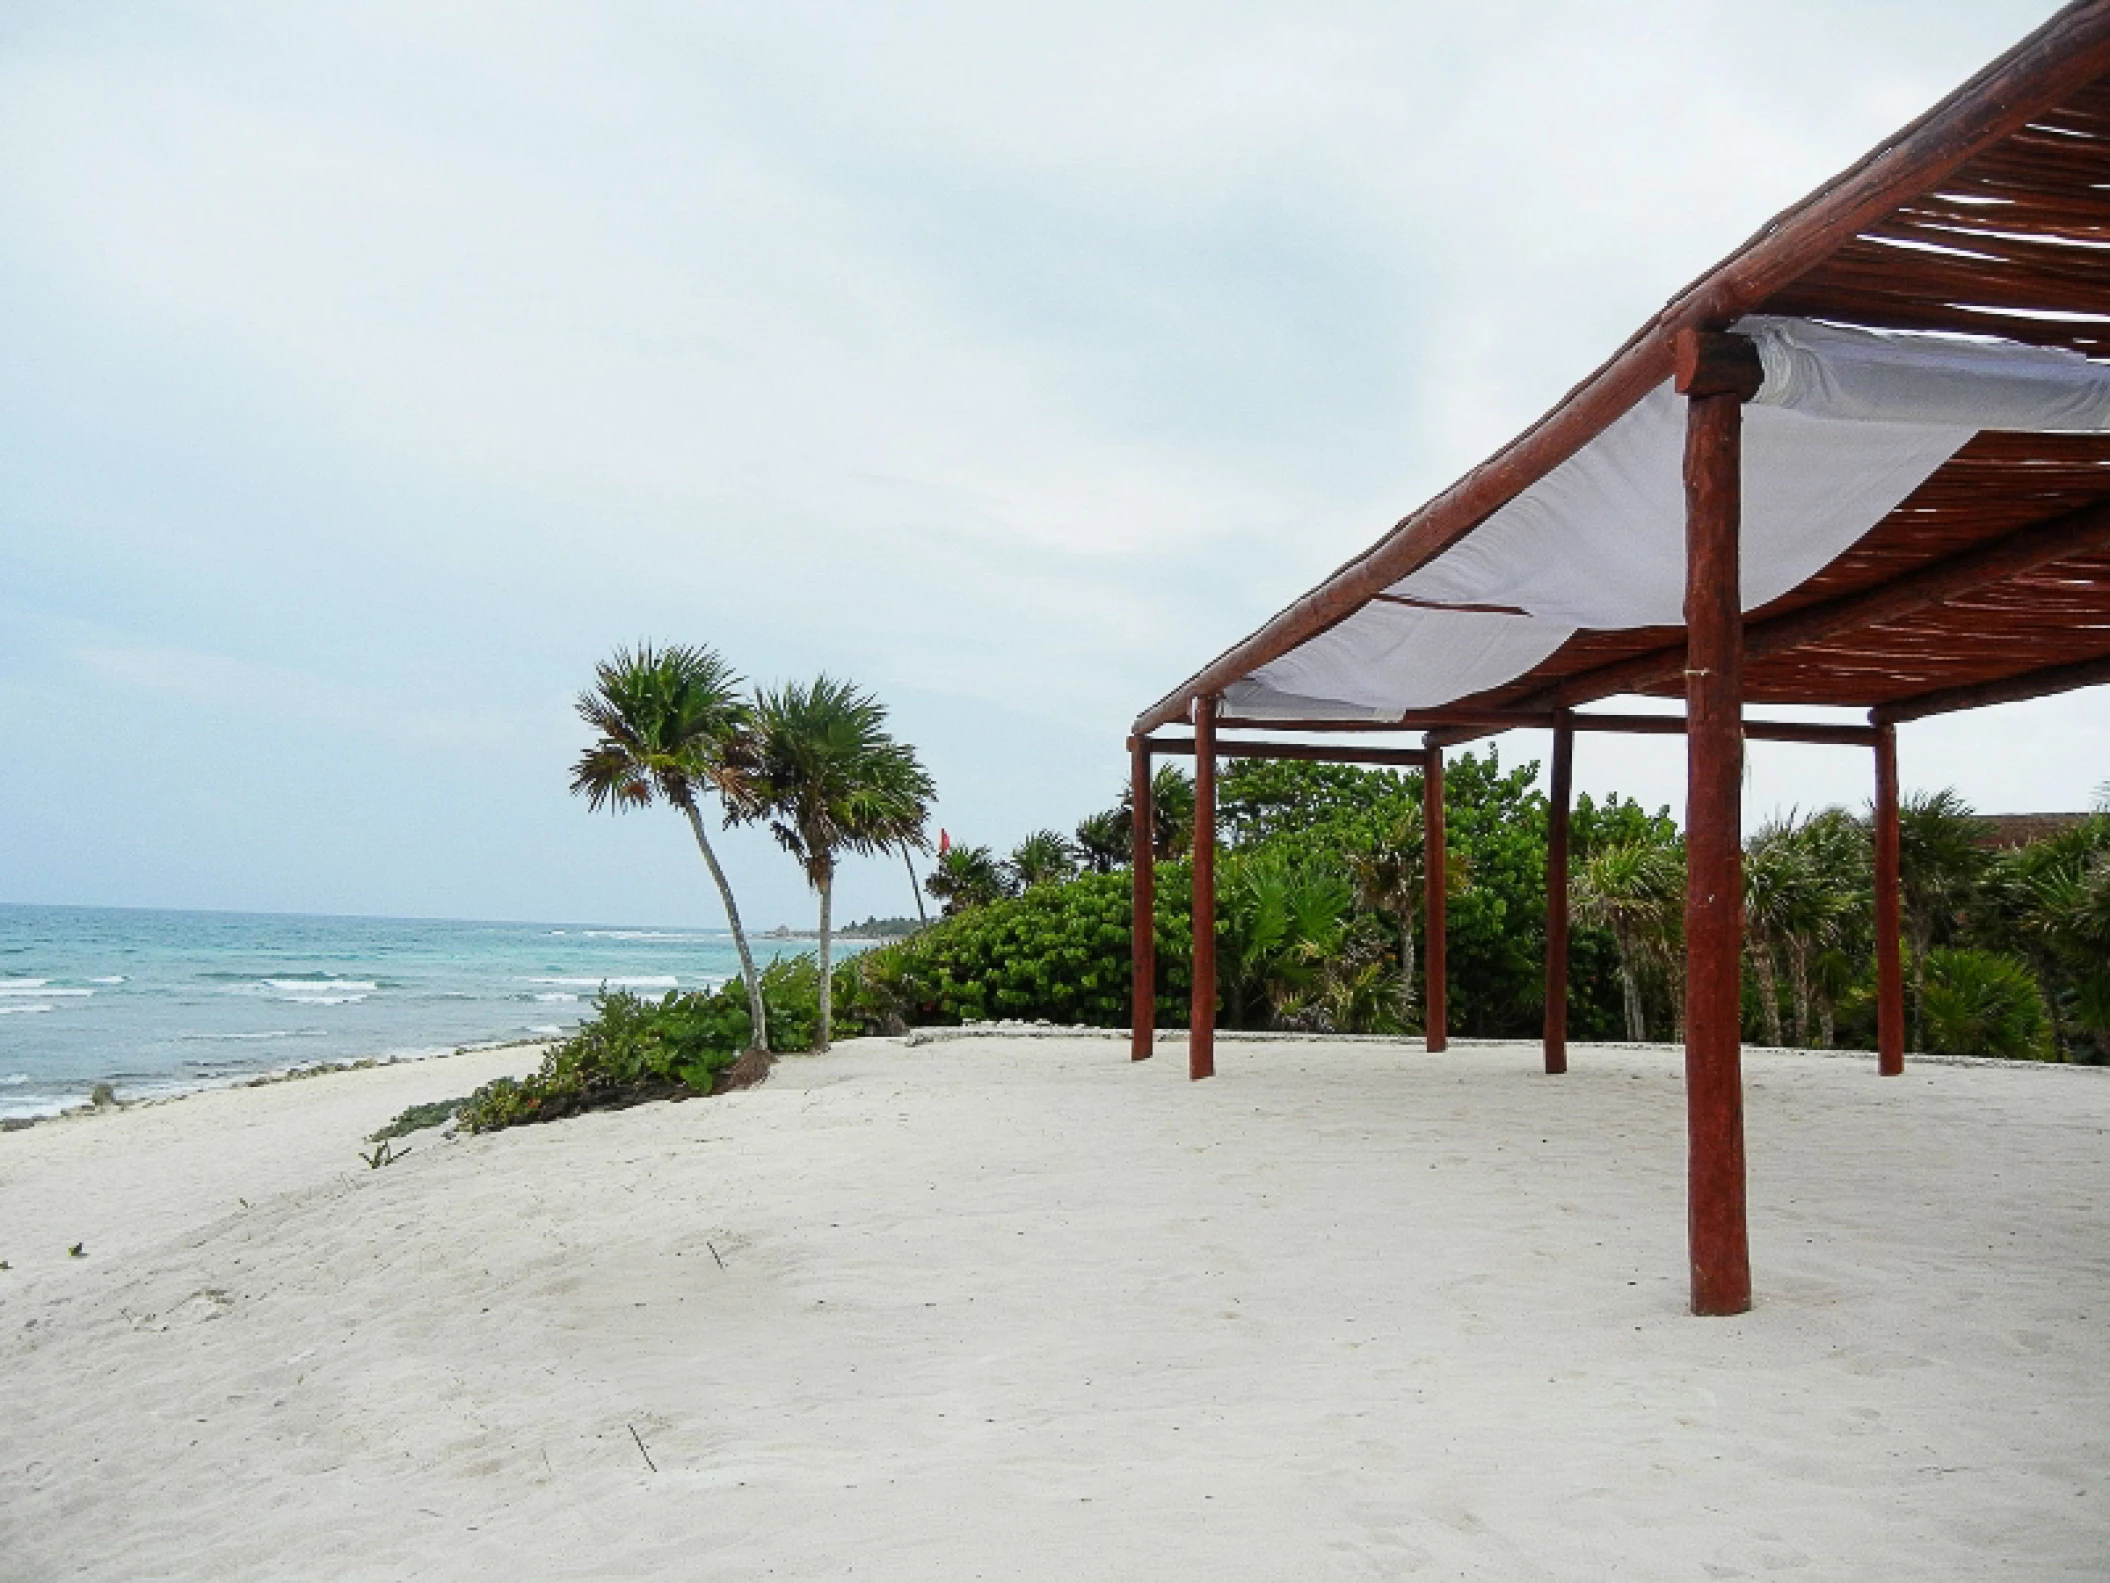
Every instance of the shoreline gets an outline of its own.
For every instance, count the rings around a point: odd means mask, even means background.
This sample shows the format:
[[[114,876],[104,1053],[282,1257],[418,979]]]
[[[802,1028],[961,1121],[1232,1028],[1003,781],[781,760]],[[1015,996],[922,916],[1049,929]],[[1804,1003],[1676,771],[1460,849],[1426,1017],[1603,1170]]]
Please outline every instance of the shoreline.
[[[111,1089],[112,1097],[106,1102],[90,1101],[39,1114],[0,1117],[0,1134],[20,1133],[56,1122],[84,1120],[161,1107],[214,1094],[266,1087],[355,1072],[402,1067],[429,1067],[459,1058],[532,1049],[538,1054],[554,1041],[544,1036],[438,1048],[426,1053],[392,1054],[307,1063],[268,1069],[248,1076],[202,1081],[196,1085],[129,1098],[116,1094],[112,1082],[97,1082],[95,1090]]]

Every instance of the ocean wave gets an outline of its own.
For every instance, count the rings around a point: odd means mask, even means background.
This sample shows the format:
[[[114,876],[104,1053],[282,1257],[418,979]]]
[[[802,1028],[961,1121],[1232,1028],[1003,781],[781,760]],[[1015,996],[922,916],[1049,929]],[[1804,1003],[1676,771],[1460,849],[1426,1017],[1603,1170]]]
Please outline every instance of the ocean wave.
[[[55,1011],[56,1007],[49,1004],[33,1003],[31,1004],[8,1004],[0,1005],[0,1015],[38,1013],[47,1013]]]
[[[283,979],[267,979],[260,981],[273,988],[286,991],[317,989],[372,992],[380,987],[375,981],[357,981],[328,977],[302,977]]]
[[[51,997],[84,998],[92,996],[95,992],[89,989],[67,988],[0,986],[0,998],[31,998],[42,999]]]
[[[554,1036],[560,1036],[564,1031],[559,1025],[527,1025],[524,1031],[532,1034]]]
[[[30,1075],[26,1073],[12,1073],[0,1078],[0,1085],[15,1086],[27,1083],[31,1080]]]
[[[110,975],[90,978],[88,982],[99,985],[115,985],[127,982],[127,977],[123,975]]]
[[[49,979],[41,978],[0,979],[0,992],[16,991],[16,992],[39,989],[49,983]]]
[[[587,930],[582,932],[585,938],[639,941],[703,943],[721,937],[687,932],[676,932],[641,930]]]
[[[238,1032],[200,1033],[183,1033],[176,1036],[180,1042],[219,1042],[223,1041],[264,1042],[292,1038],[325,1036],[325,1029],[299,1029]]]
[[[532,997],[536,1002],[551,1003],[576,1003],[580,998],[576,993],[560,992],[537,993]]]
[[[598,977],[529,977],[526,982],[533,984],[557,987],[594,989],[603,986],[618,988],[652,988],[671,989],[677,987],[678,981],[674,975],[650,975],[616,976],[611,975]]]

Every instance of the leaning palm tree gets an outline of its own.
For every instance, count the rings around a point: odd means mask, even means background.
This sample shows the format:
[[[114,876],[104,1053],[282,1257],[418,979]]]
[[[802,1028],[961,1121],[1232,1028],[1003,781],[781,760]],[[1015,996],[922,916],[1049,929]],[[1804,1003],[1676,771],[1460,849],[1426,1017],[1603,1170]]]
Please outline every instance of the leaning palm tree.
[[[801,864],[819,897],[819,1012],[814,1050],[829,1049],[832,1020],[831,908],[834,877],[841,854],[872,855],[891,848],[922,844],[934,784],[910,747],[894,740],[884,729],[886,707],[854,685],[822,676],[812,683],[759,692],[755,702],[755,767],[738,806],[742,817],[766,819],[774,836]]]
[[[578,696],[575,710],[599,735],[574,766],[570,791],[586,797],[591,808],[622,812],[663,800],[684,814],[721,897],[741,963],[751,1018],[749,1054],[759,1057],[760,1069],[743,1059],[732,1081],[754,1081],[767,1066],[768,1034],[760,982],[731,887],[708,838],[701,815],[700,797],[714,793],[730,810],[742,805],[752,764],[751,712],[741,693],[742,679],[711,648],[679,645],[659,650],[646,644],[597,665],[595,688]]]

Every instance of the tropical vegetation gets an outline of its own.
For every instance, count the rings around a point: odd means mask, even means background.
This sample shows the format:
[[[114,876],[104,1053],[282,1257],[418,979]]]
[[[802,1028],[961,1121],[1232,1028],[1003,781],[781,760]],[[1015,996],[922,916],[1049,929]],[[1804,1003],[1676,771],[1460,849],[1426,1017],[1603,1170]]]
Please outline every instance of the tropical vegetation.
[[[1113,1027],[1130,1016],[1133,805],[1127,792],[1064,833],[1033,830],[1001,857],[991,845],[942,842],[922,886],[943,908],[936,923],[889,920],[890,940],[841,964],[833,960],[833,889],[843,858],[921,852],[935,788],[914,750],[888,733],[886,707],[854,684],[829,677],[754,691],[710,648],[646,646],[606,661],[576,707],[596,736],[572,769],[572,791],[616,812],[663,802],[682,813],[717,888],[742,961],[742,977],[712,992],[601,996],[592,1019],[550,1049],[538,1073],[458,1100],[460,1126],[479,1131],[652,1097],[712,1092],[761,1079],[776,1051],[828,1048],[831,1037],[1002,1017]],[[1225,1027],[1395,1034],[1420,1032],[1425,834],[1420,774],[1314,763],[1230,760],[1219,775],[1218,1018]],[[1901,924],[1911,1045],[1931,1051],[2110,1063],[2110,810],[2006,851],[1953,790],[1909,796],[1900,807]],[[1770,819],[1745,843],[1745,1036],[1776,1045],[1871,1047],[1875,1038],[1872,848],[1867,814],[1834,808]],[[1531,764],[1505,769],[1494,749],[1453,758],[1446,777],[1447,999],[1451,1029],[1464,1035],[1532,1036],[1542,1021],[1547,808]],[[1682,1036],[1684,849],[1673,820],[1616,795],[1578,798],[1571,820],[1570,1030],[1578,1039]],[[729,825],[761,823],[800,866],[819,902],[818,952],[756,969],[731,888],[704,826],[707,800]],[[1192,779],[1169,763],[1152,778],[1157,1022],[1184,1025],[1192,986],[1188,867],[1196,820]]]

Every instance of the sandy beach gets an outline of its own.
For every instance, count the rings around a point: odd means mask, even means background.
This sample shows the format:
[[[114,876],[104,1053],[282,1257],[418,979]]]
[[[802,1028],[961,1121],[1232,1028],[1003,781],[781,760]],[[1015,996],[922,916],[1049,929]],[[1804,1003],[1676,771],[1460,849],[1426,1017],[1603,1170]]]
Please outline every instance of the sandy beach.
[[[1545,1079],[1530,1048],[1230,1042],[1216,1082],[1190,1086],[1177,1047],[1134,1067],[1114,1040],[977,1038],[916,1046],[878,1039],[783,1063],[764,1089],[447,1142],[430,1132],[378,1172],[357,1160],[361,1137],[409,1102],[448,1096],[533,1057],[517,1049],[225,1092],[0,1136],[0,1573],[11,1579],[811,1577],[2078,1578],[2110,1574],[2110,1071],[1925,1064],[1884,1083],[1860,1060],[1755,1051],[1747,1057],[1756,1310],[1731,1321],[1685,1315],[1682,1094],[1673,1050],[1577,1048],[1570,1077]]]

